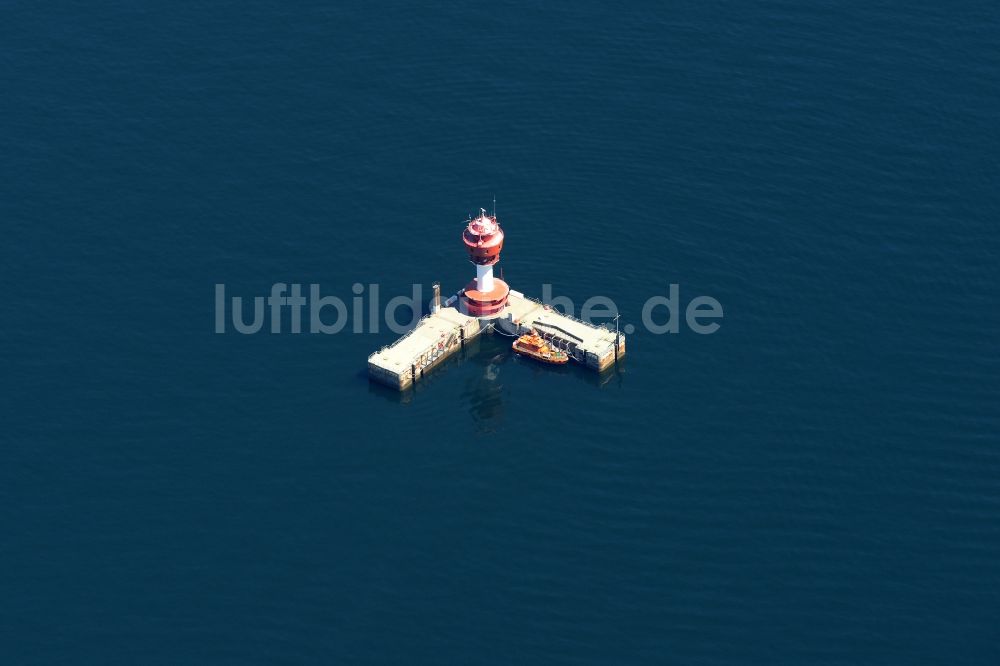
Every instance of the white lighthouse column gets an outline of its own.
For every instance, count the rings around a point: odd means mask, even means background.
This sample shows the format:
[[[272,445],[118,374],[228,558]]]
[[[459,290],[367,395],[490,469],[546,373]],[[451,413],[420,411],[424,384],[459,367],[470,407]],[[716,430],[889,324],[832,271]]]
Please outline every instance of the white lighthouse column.
[[[493,272],[493,265],[481,265],[477,264],[476,289],[481,292],[490,292],[494,289]]]

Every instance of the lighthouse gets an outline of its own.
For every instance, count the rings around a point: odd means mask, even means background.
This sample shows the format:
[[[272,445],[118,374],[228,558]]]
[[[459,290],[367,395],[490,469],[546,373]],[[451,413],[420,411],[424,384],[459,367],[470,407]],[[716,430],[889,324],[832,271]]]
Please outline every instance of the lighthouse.
[[[466,314],[480,318],[492,318],[498,316],[506,305],[510,289],[504,281],[494,277],[493,268],[498,261],[503,244],[504,234],[495,217],[487,214],[482,208],[478,217],[469,220],[463,234],[463,240],[471,261],[476,266],[476,277],[466,285],[459,299],[462,311]]]

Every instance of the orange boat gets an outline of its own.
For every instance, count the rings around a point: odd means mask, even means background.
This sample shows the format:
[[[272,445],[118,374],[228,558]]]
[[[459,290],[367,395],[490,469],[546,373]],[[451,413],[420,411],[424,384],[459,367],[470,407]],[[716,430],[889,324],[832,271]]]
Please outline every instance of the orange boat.
[[[532,358],[541,362],[553,364],[564,364],[568,362],[569,358],[567,354],[561,350],[551,348],[544,339],[533,330],[531,333],[523,335],[513,342],[512,349],[517,353]]]

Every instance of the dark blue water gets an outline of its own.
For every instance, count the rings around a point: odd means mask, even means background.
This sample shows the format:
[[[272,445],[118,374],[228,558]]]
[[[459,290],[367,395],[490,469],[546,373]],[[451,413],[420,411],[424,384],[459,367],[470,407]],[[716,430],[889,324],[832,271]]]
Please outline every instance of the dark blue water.
[[[0,216],[4,322],[0,348],[0,664],[996,664],[1000,658],[1000,363],[997,352],[1000,131],[1000,13],[993,3],[782,2],[694,2],[624,8],[590,2],[555,5],[494,3],[435,9],[396,4],[218,2],[6,3],[0,10]],[[508,237],[501,266],[514,287],[538,296],[544,283],[578,303],[597,293],[612,298],[636,331],[623,365],[601,378],[574,368],[554,372],[508,357],[506,338],[486,338],[402,399],[368,384],[366,356],[395,337],[391,332],[320,335],[214,333],[214,284],[245,298],[267,294],[273,282],[313,284],[349,300],[353,283],[379,284],[384,300],[439,279],[452,291],[471,276],[458,238],[463,218],[493,197]],[[651,335],[640,326],[643,302],[679,283],[682,305],[700,294],[719,299],[726,315],[715,335]]]

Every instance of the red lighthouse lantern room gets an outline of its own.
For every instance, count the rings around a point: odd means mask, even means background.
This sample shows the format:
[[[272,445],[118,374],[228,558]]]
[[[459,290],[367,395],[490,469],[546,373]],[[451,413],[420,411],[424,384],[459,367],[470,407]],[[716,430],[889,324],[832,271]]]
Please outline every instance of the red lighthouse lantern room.
[[[498,262],[504,239],[504,234],[495,217],[489,215],[481,208],[480,216],[470,220],[463,233],[463,240],[472,262],[476,267],[476,278],[467,284],[461,295],[460,301],[463,311],[470,316],[489,317],[499,314],[506,304],[510,288],[505,282],[493,277],[493,266]]]

